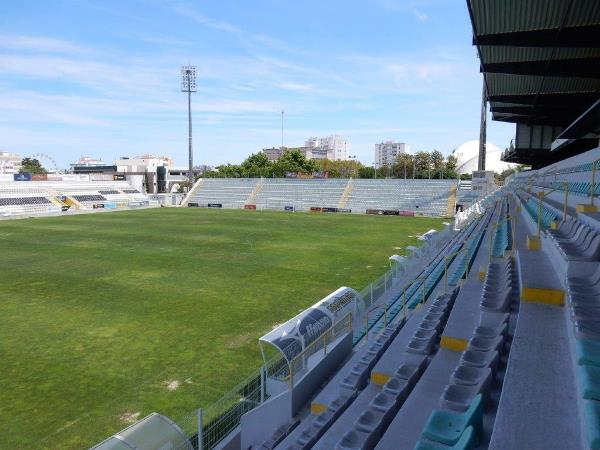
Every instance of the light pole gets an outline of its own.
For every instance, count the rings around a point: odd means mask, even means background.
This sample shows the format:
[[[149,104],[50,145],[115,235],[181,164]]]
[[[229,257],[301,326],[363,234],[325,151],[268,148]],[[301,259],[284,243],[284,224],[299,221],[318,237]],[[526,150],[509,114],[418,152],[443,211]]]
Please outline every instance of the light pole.
[[[281,152],[283,152],[284,142],[284,116],[285,112],[283,109],[281,112]]]
[[[431,166],[432,162],[430,157],[430,160],[428,162],[429,178],[431,181]]]
[[[188,93],[188,135],[189,149],[188,147],[189,155],[189,168],[188,177],[190,185],[188,189],[191,189],[194,182],[193,167],[193,158],[192,135],[191,101],[191,93],[196,91],[196,71],[194,66],[182,66],[181,71],[182,78],[181,83],[181,91]]]
[[[352,156],[348,156],[348,160],[352,162],[356,162],[357,158],[357,156],[355,155],[350,155]],[[352,163],[350,163],[350,168],[349,166],[350,173],[354,173],[354,171]]]

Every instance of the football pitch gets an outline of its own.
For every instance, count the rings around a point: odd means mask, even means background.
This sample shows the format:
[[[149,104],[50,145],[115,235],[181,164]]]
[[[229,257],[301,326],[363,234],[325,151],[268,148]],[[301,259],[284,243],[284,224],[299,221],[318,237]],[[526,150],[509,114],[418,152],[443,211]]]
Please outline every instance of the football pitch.
[[[441,219],[404,217],[164,208],[62,217],[0,221],[0,403],[0,449],[72,449],[89,447],[155,410],[174,419],[196,408],[209,405],[261,364],[258,337],[343,285],[360,290],[388,268],[388,257],[419,241],[413,236],[443,226]]]

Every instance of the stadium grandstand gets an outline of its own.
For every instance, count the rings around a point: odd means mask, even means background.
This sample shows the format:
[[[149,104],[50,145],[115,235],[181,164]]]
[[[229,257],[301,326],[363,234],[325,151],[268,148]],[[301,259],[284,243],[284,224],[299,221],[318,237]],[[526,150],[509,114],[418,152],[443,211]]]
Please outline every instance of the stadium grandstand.
[[[457,201],[458,180],[348,179],[283,179],[279,178],[241,179],[206,178],[198,180],[183,201],[184,206],[270,210],[305,211],[409,215],[453,216]],[[460,197],[462,207],[468,206],[475,200],[470,196],[465,195]]]
[[[0,181],[0,218],[8,218],[53,215],[66,213],[105,210],[146,207],[151,205],[149,198],[139,190],[133,187],[127,181],[35,181],[28,180],[24,181]]]
[[[600,449],[600,217],[598,210],[600,187],[600,2],[593,0],[466,0],[493,119],[516,124],[516,138],[502,160],[532,167],[509,178],[503,187],[478,200],[462,212],[456,226],[447,228],[360,293],[343,287],[259,339],[265,362],[255,376],[237,387],[216,406],[200,409],[177,423],[155,413],[94,447],[99,450],[125,448],[388,450],[419,449]],[[220,203],[223,207],[242,208],[250,203],[258,208],[348,208],[353,212],[374,209],[418,210],[431,214],[444,214],[449,191],[458,187],[450,181],[438,182],[339,180],[318,181],[304,180],[199,180],[186,200],[187,204]],[[389,185],[389,195],[379,196],[381,185]],[[404,199],[397,192],[411,191]]]

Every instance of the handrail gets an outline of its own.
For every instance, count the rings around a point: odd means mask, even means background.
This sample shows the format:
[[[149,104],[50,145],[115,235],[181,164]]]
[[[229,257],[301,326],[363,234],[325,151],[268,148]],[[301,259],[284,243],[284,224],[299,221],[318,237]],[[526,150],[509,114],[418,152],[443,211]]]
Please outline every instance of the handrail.
[[[495,236],[495,232],[499,226],[506,222],[511,221],[512,217],[509,213],[506,217],[494,224],[492,224],[492,232],[490,233],[489,254],[489,263],[490,265],[492,261],[493,249],[493,240]],[[513,234],[513,250],[514,248],[514,232]]]
[[[368,342],[368,337],[369,331],[368,333],[369,320],[368,322],[369,317],[369,313],[375,310],[382,308],[384,309],[384,326],[387,326],[387,312],[389,305],[386,303],[382,305],[376,305],[367,310],[365,316],[365,326],[366,332],[365,337],[365,341]]]
[[[565,198],[563,208],[563,218],[561,222],[563,222],[567,219],[568,215],[568,207],[567,209],[568,204],[569,186],[569,182],[560,182],[560,185],[565,187],[564,192],[565,190]],[[559,187],[551,189],[543,194],[546,196],[562,189],[558,188]],[[545,189],[545,187],[543,186],[539,186],[543,189]]]
[[[327,347],[328,337],[330,337],[330,342],[343,333],[352,331],[353,327],[353,314],[350,312],[333,324],[303,350],[288,361],[288,384],[291,392],[294,386],[294,375],[299,371],[295,371],[298,362],[302,357],[302,360],[316,353],[319,349],[314,348],[323,343],[324,356],[327,352]],[[299,365],[304,368],[304,362]]]
[[[468,239],[464,244],[463,248],[457,251],[446,256],[444,260],[445,265],[444,274],[445,280],[444,289],[444,293],[447,293],[448,289],[448,259],[453,258],[466,251],[467,258],[468,260],[469,256]],[[468,276],[469,261],[467,261],[467,268],[466,266],[467,276]]]
[[[596,163],[600,161],[600,157],[592,162],[592,179],[590,187],[590,206],[594,208],[595,189],[596,185],[595,181],[596,167]]]

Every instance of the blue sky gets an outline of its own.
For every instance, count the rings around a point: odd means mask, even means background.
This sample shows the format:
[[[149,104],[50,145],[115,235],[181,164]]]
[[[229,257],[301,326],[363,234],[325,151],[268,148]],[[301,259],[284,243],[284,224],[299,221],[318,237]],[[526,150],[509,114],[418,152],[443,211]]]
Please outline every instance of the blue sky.
[[[262,148],[280,145],[280,110],[286,110],[285,145],[301,145],[311,135],[343,134],[350,142],[350,152],[366,164],[372,163],[374,143],[390,139],[409,143],[412,151],[438,149],[446,154],[465,141],[478,138],[481,77],[464,0],[268,0],[127,1],[26,1],[0,4],[0,149],[28,155],[41,152],[52,155],[62,168],[84,154],[112,161],[117,156],[150,153],[171,155],[181,166],[187,162],[187,103],[180,89],[180,65],[192,62],[198,70],[198,92],[193,98],[195,163],[240,162],[245,156]],[[514,125],[489,122],[488,141],[505,148],[514,133]]]

